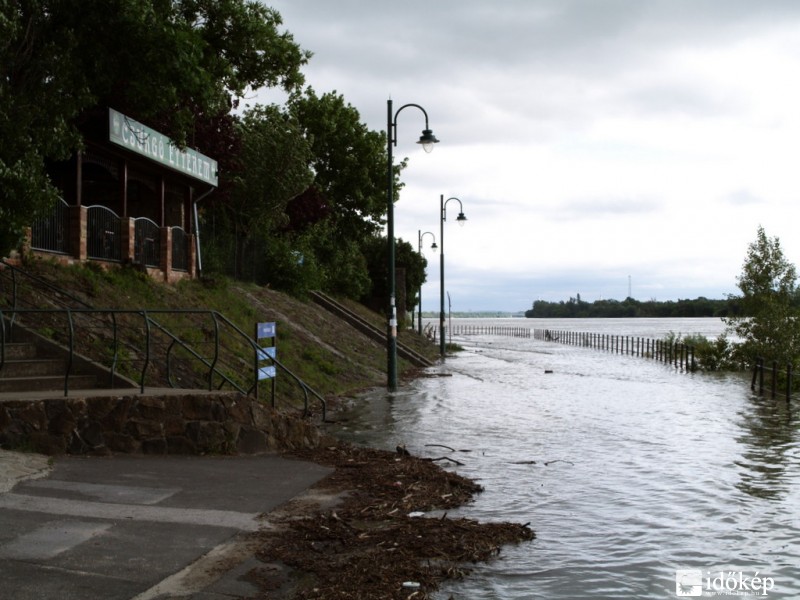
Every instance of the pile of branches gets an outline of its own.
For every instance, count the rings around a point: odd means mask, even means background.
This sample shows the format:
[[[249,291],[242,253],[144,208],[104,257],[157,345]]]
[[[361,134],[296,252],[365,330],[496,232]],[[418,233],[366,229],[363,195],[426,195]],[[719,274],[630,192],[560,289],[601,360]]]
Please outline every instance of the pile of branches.
[[[337,504],[327,509],[284,511],[270,521],[280,526],[274,531],[261,532],[262,544],[258,556],[266,565],[255,574],[264,592],[263,598],[325,599],[332,598],[372,599],[376,598],[425,599],[446,579],[460,579],[469,572],[469,563],[488,561],[499,554],[503,545],[534,539],[534,534],[527,524],[499,523],[482,523],[463,518],[448,518],[446,510],[462,505],[483,489],[475,482],[441,468],[429,460],[397,453],[337,444],[305,453],[302,458],[335,467],[335,472],[317,486],[315,491],[342,495]],[[441,511],[436,516],[424,515],[433,510]]]

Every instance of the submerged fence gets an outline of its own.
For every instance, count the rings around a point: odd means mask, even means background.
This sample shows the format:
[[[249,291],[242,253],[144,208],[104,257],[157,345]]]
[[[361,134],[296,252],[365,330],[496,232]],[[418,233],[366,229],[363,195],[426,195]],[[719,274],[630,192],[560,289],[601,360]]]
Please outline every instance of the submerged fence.
[[[765,391],[765,387],[764,376],[766,371],[770,377],[769,385],[771,398],[775,398],[778,392],[779,386],[783,388],[786,401],[789,402],[791,399],[793,384],[793,365],[788,362],[784,369],[779,369],[778,361],[772,361],[769,370],[765,370],[765,362],[764,358],[759,357],[756,361],[754,365],[751,386],[751,390],[755,391],[759,394],[763,395]]]
[[[567,330],[561,331],[546,329],[534,329],[534,339],[586,347],[608,352],[652,359],[668,364],[672,364],[683,371],[690,372],[696,370],[695,351],[693,346],[676,341],[617,335],[572,331]]]
[[[476,335],[494,335],[499,336],[531,338],[531,329],[522,327],[499,326],[495,326],[468,324],[457,324],[451,326],[446,329],[447,333],[451,335],[463,336]]]

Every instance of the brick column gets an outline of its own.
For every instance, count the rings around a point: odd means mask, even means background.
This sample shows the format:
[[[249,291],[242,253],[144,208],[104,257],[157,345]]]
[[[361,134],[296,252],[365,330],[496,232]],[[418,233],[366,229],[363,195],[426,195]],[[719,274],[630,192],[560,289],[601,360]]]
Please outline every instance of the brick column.
[[[162,227],[159,229],[160,247],[160,267],[164,275],[164,279],[167,283],[171,281],[172,271],[172,227]]]
[[[121,261],[128,264],[133,263],[135,256],[135,224],[134,219],[127,217],[120,218],[121,246]]]
[[[194,279],[198,277],[196,236],[194,234],[190,234],[186,236],[188,246],[187,251],[187,267],[190,278]]]
[[[87,260],[87,238],[88,214],[87,207],[83,206],[69,206],[69,223],[70,221],[69,242],[71,255],[78,260],[82,262]]]

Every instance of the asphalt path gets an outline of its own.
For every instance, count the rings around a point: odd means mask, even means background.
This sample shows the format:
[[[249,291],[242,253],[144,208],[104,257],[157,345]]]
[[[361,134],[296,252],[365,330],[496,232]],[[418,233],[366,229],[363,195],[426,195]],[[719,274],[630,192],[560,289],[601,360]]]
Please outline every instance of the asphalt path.
[[[258,562],[253,556],[258,546],[251,533],[270,526],[268,513],[303,493],[332,470],[317,464],[270,455],[240,457],[118,456],[108,457],[59,457],[45,476],[19,482],[0,495],[0,600],[151,600],[182,597],[198,600],[221,600],[253,595],[258,591],[245,575]]]

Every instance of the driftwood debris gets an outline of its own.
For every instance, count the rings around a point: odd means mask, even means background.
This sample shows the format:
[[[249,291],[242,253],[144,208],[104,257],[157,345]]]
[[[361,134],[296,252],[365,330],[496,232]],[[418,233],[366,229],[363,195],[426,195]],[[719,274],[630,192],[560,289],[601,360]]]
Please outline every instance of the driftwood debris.
[[[335,467],[335,472],[315,486],[315,491],[340,496],[339,504],[329,510],[302,506],[270,516],[276,528],[259,532],[261,547],[257,555],[265,564],[249,573],[260,585],[262,599],[282,598],[323,600],[343,598],[429,599],[443,580],[464,577],[469,571],[469,563],[491,560],[499,554],[503,545],[534,539],[534,533],[528,526],[512,523],[484,523],[462,518],[417,516],[419,512],[451,509],[462,505],[483,489],[480,485],[423,459],[387,452],[338,444],[330,447],[296,453],[299,457]],[[420,586],[405,586],[408,581]]]

